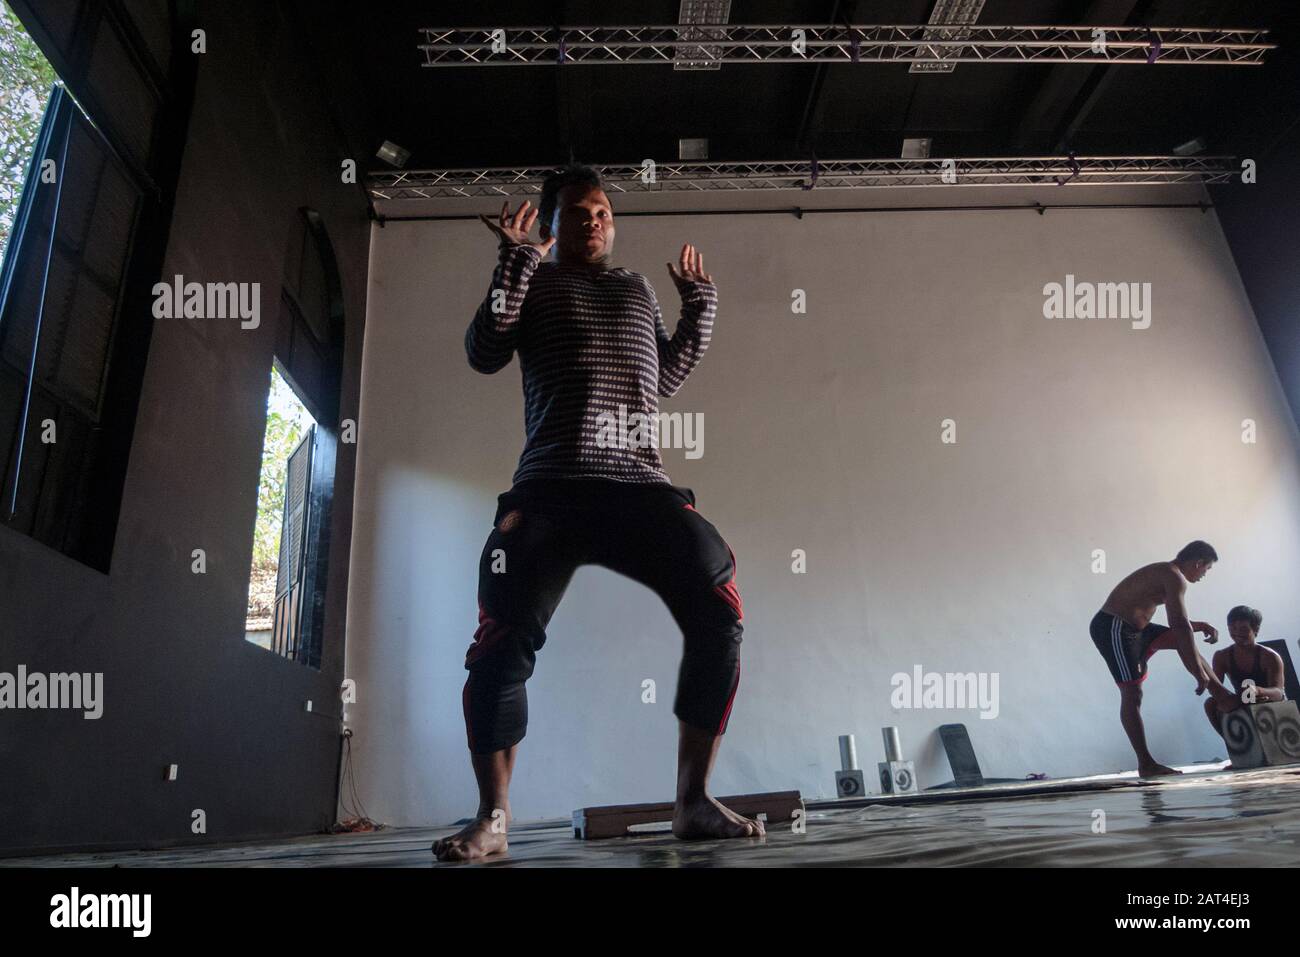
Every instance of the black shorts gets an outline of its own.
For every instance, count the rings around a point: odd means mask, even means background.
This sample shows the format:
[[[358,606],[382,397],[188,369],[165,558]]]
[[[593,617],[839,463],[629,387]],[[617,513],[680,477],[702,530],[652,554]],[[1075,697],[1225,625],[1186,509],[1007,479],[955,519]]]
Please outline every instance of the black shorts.
[[[492,527],[480,556],[478,587],[479,624],[464,661],[469,674],[462,696],[470,752],[484,755],[512,747],[525,736],[528,720],[526,684],[547,639],[547,628],[577,568],[596,564],[646,585],[659,595],[683,632],[683,652],[673,713],[682,722],[716,736],[725,733],[740,678],[740,646],[744,629],[734,553],[715,527],[696,508],[693,490],[664,483],[621,483],[610,479],[527,479],[500,496]],[[638,631],[612,620],[606,633],[580,636],[571,632],[567,639],[614,642]],[[574,707],[585,707],[583,696],[574,696]]]
[[[1147,661],[1153,652],[1152,643],[1168,630],[1167,626],[1150,622],[1144,629],[1138,630],[1122,619],[1103,611],[1098,611],[1090,623],[1090,634],[1095,645],[1105,660],[1116,683],[1120,685],[1144,681],[1147,674]]]

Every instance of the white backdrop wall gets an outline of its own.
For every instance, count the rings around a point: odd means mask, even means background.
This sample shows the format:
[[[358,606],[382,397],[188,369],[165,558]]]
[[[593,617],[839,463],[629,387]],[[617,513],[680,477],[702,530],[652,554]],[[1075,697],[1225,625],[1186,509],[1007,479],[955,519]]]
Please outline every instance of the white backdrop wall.
[[[714,793],[800,788],[806,797],[833,796],[838,734],[855,731],[864,767],[880,759],[879,728],[896,724],[924,787],[951,778],[936,727],[964,721],[987,776],[1070,775],[1134,767],[1118,718],[1118,695],[1086,627],[1118,577],[1199,537],[1218,547],[1222,561],[1188,593],[1191,616],[1217,622],[1238,602],[1262,609],[1265,638],[1299,636],[1300,441],[1215,216],[1190,208],[1029,212],[1003,211],[623,218],[615,260],[651,278],[671,329],[679,303],[664,266],[685,241],[699,246],[720,290],[713,345],[687,385],[661,409],[703,414],[704,457],[663,451],[672,482],[695,489],[699,507],[735,549],[745,614],[742,681],[713,782]],[[462,659],[476,626],[476,562],[523,443],[518,360],[493,377],[469,369],[461,340],[491,277],[496,245],[481,223],[391,223],[373,231],[350,591],[347,675],[357,680],[360,700],[350,707],[359,794],[370,816],[397,824],[445,823],[470,814],[477,803],[461,717]],[[564,815],[583,805],[670,799],[674,780],[676,722],[671,712],[681,638],[666,608],[649,590],[602,567],[580,568],[554,618],[529,689],[531,724],[516,771],[512,808],[519,819]],[[1173,764],[1225,755],[1176,656],[1161,652],[1146,684],[1147,734],[1157,758]],[[1044,284],[1077,281],[1151,283],[1152,324],[1143,330],[1122,319],[1044,319]],[[997,673],[999,712],[891,708],[892,675],[924,671]],[[791,314],[793,290],[806,291],[807,314]],[[807,552],[806,574],[791,572],[793,550]],[[644,679],[657,682],[657,703],[642,703]],[[942,420],[955,420],[956,443],[941,442]],[[1256,422],[1257,442],[1242,443],[1242,420]],[[1094,549],[1105,550],[1106,572],[1094,572]],[[992,192],[971,202],[1006,202],[1007,192]]]

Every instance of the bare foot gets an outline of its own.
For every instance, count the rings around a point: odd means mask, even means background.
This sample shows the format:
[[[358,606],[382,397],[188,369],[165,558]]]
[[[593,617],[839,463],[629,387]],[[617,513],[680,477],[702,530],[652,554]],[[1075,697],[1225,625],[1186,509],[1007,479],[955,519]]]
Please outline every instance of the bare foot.
[[[702,795],[697,798],[676,804],[672,821],[672,833],[680,839],[696,839],[765,836],[765,828],[761,821],[746,818],[730,810],[708,795]]]
[[[1138,770],[1138,776],[1141,778],[1183,774],[1178,770],[1159,764],[1148,765],[1140,766]]]
[[[507,834],[503,828],[493,832],[494,819],[490,817],[478,817],[454,835],[436,841],[432,846],[432,850],[438,861],[460,861],[471,860],[504,853],[508,849]]]

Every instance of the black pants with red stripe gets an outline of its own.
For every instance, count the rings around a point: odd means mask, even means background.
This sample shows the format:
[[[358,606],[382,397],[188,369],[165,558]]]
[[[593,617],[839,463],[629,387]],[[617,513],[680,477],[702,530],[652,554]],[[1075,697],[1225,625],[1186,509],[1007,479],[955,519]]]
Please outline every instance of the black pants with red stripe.
[[[478,586],[479,624],[465,659],[469,676],[462,694],[470,752],[482,755],[513,746],[524,737],[527,723],[526,681],[534,671],[536,655],[546,641],[546,628],[577,567],[587,564],[601,565],[647,585],[663,599],[684,635],[684,649],[673,712],[685,724],[716,734],[724,734],[738,683],[743,611],[736,584],[734,555],[715,527],[696,511],[694,491],[664,483],[631,484],[599,479],[534,479],[521,482],[500,497],[492,531],[481,554]],[[617,640],[618,622],[610,622],[608,640]],[[641,693],[639,680],[630,684],[629,693]]]

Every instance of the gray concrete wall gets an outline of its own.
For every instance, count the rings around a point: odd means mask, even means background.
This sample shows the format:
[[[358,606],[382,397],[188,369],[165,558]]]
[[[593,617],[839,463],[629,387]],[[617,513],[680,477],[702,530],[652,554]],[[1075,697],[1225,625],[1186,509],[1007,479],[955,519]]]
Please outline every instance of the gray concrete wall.
[[[365,205],[358,191],[339,180],[340,150],[299,42],[270,5],[252,5],[201,3],[198,22],[208,31],[164,273],[202,281],[261,282],[263,323],[256,330],[242,330],[237,320],[158,320],[155,324],[110,575],[96,573],[14,532],[0,528],[0,670],[103,672],[104,716],[90,721],[71,711],[0,711],[0,850],[221,840],[310,832],[333,823],[339,742],[337,722],[318,712],[338,714],[355,446],[340,445],[323,668],[318,671],[279,658],[244,640],[244,625],[267,390],[286,245],[302,205],[321,212],[342,272],[347,327],[342,416],[356,417],[369,241]],[[191,551],[206,550],[207,574],[191,573]],[[206,811],[207,835],[191,834],[193,810]],[[179,780],[164,782],[164,768],[179,763]],[[318,714],[305,713],[305,700],[313,699]]]
[[[1067,775],[1133,768],[1135,761],[1118,722],[1118,692],[1088,636],[1088,622],[1120,576],[1201,536],[1218,546],[1223,560],[1188,596],[1192,616],[1218,622],[1241,601],[1262,609],[1266,639],[1300,634],[1300,600],[1292,584],[1300,564],[1300,440],[1216,218],[1192,208],[843,214],[626,218],[619,223],[617,261],[651,277],[671,328],[678,304],[664,266],[686,240],[698,245],[721,290],[713,345],[687,385],[661,408],[704,414],[705,454],[696,461],[666,450],[666,467],[735,548],[746,615],[742,682],[714,780],[715,794],[798,787],[809,797],[833,795],[838,734],[856,731],[864,765],[880,759],[879,727],[897,724],[925,787],[951,778],[936,730],[943,722],[965,722],[988,776]],[[348,672],[361,690],[353,715],[360,796],[373,817],[400,824],[452,822],[476,806],[461,717],[462,658],[476,628],[476,562],[524,439],[518,363],[488,378],[467,367],[461,337],[489,282],[496,247],[478,222],[412,222],[374,230],[348,635]],[[671,798],[676,724],[670,712],[681,638],[663,604],[645,588],[600,567],[583,567],[557,611],[530,687],[531,727],[516,768],[513,808],[520,818],[565,814],[578,806]],[[1224,754],[1176,657],[1162,652],[1146,685],[1149,739],[1158,758],[1175,764]],[[1054,190],[731,198],[757,206],[824,204],[1188,201],[1187,189]],[[1070,274],[1088,282],[1151,282],[1153,311],[1150,329],[1121,320],[1045,320],[1043,287]],[[892,708],[892,675],[923,670],[998,674],[999,716],[986,720],[977,711]],[[808,315],[790,315],[793,289],[807,290]],[[941,443],[942,419],[956,420],[957,444]],[[1256,420],[1258,443],[1243,445],[1241,421]],[[792,550],[807,551],[807,574],[792,574]],[[645,678],[658,682],[657,704],[641,702]],[[1105,549],[1106,572],[1093,572],[1093,549]]]

